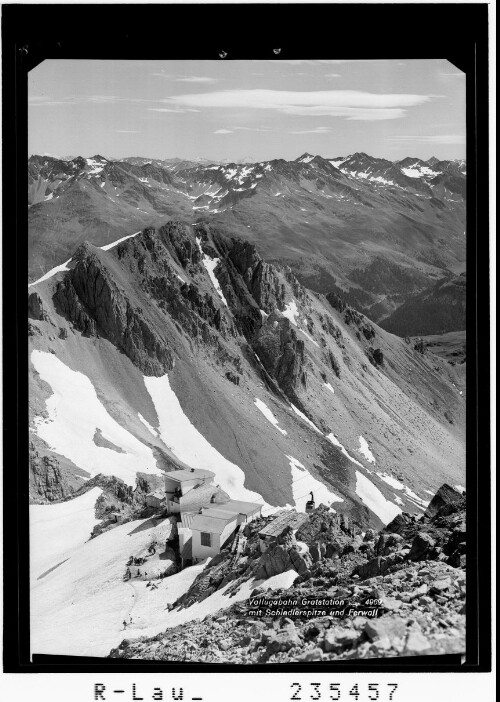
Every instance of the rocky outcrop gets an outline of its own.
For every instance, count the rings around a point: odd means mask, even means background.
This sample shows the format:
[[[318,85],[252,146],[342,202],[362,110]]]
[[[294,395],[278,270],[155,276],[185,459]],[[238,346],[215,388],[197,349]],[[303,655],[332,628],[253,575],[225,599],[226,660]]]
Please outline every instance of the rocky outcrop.
[[[47,319],[47,314],[44,308],[42,299],[37,292],[32,292],[28,297],[28,317],[35,320],[41,321]]]
[[[148,317],[117,284],[113,276],[91,245],[83,244],[76,253],[77,264],[58,285],[54,297],[55,306],[67,316],[77,329],[88,335],[103,335],[127,355],[144,374],[159,376],[172,369],[174,363],[173,356],[167,340],[161,336],[157,326],[149,322]]]
[[[305,343],[298,338],[289,320],[276,314],[271,314],[262,325],[253,340],[252,345],[262,364],[271,377],[275,379],[278,385],[289,398],[295,399],[295,395],[299,385],[306,386],[307,380],[305,369]]]
[[[51,502],[69,496],[74,491],[62,473],[59,462],[55,456],[41,455],[32,442],[30,442],[29,453],[29,484],[30,502],[34,503],[45,502]]]
[[[462,494],[447,484],[443,484],[439,489],[430,502],[425,512],[425,516],[431,517],[441,511],[445,505],[451,505],[462,500]]]

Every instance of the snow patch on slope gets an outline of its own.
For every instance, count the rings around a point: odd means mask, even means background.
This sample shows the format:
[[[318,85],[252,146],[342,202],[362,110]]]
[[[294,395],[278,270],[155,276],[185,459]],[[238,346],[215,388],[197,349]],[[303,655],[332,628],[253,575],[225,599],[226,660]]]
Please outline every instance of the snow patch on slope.
[[[372,453],[366,440],[363,436],[359,436],[360,447],[358,450],[366,459],[369,463],[375,463],[375,458]]]
[[[396,516],[403,511],[393,503],[387,500],[377,487],[364,475],[356,470],[356,486],[355,491],[365,505],[373,512],[377,515],[384,525],[389,523]]]
[[[293,300],[287,304],[284,310],[281,314],[288,319],[293,325],[298,326],[296,318],[299,314],[296,301]]]
[[[35,418],[34,422],[36,434],[46,442],[53,451],[70,459],[75,465],[93,475],[101,473],[118,477],[134,487],[137,471],[161,475],[162,471],[157,466],[152,450],[137,439],[110,416],[98,397],[91,381],[85,374],[70,369],[52,353],[33,350],[31,354],[31,362],[43,381],[51,387],[53,393],[46,401],[47,418],[40,416]],[[98,428],[104,437],[121,449],[123,453],[94,444],[93,437]]]
[[[254,403],[260,411],[272,425],[274,425],[277,430],[281,433],[286,436],[288,431],[282,429],[278,426],[279,422],[278,421],[272,412],[265,403],[258,398],[256,398]]]

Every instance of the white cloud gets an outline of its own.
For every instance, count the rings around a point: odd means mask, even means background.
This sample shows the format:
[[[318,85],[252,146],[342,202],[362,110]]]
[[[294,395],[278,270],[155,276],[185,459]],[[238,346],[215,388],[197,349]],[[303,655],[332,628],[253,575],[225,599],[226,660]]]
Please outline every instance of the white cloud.
[[[175,78],[176,83],[177,82],[200,83],[210,83],[217,82],[217,79],[211,77],[201,76],[188,76],[186,77],[179,77]]]
[[[332,131],[330,128],[324,127],[317,127],[313,129],[303,130],[297,130],[291,131],[288,133],[295,134],[322,134],[329,133]]]
[[[164,113],[176,113],[195,112],[199,112],[199,110],[191,108],[185,108],[177,107],[175,108],[148,108],[148,112],[149,111]]]
[[[214,134],[230,134],[235,133],[231,130],[230,130],[222,128],[215,131],[214,130]]]
[[[388,141],[405,142],[436,144],[465,144],[466,142],[465,135],[455,134],[447,134],[443,135],[400,135],[392,137],[388,137]]]
[[[138,133],[142,133],[140,131],[136,130],[115,130],[117,134],[118,133],[129,134],[134,133],[134,134]]]
[[[232,109],[236,108],[249,109],[272,109],[288,114],[310,116],[333,116],[344,117],[351,120],[382,120],[399,118],[405,114],[405,108],[416,106],[431,100],[429,95],[405,94],[381,94],[350,90],[304,91],[285,91],[265,89],[237,89],[204,93],[176,95],[162,101],[162,103],[183,108],[217,108]]]

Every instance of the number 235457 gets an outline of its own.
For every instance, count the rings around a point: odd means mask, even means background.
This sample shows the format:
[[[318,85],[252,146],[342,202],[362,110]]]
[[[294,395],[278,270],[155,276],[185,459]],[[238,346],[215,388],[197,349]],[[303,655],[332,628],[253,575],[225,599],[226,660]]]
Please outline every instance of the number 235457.
[[[395,694],[398,687],[397,683],[386,683],[382,684],[376,683],[343,685],[339,683],[311,683],[305,684],[295,683],[291,683],[291,693],[290,700],[294,702],[320,701],[319,700],[338,702],[340,701],[347,702],[396,702]]]

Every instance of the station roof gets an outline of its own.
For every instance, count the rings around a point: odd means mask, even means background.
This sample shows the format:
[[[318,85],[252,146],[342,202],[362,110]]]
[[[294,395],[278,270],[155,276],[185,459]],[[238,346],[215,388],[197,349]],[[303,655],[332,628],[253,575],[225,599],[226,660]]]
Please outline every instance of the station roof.
[[[198,478],[214,478],[216,474],[208,470],[202,469],[181,469],[181,470],[165,472],[165,476],[168,478],[179,482],[184,482],[192,480]]]
[[[231,499],[223,503],[217,504],[216,509],[220,511],[235,514],[243,514],[247,516],[254,514],[260,511],[263,505],[259,503],[248,502]]]

